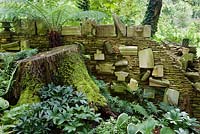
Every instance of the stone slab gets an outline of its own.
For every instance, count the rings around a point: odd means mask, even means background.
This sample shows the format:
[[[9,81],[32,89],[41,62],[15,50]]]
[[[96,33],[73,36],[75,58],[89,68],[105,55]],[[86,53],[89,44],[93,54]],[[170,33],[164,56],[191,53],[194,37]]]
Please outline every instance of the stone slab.
[[[146,89],[145,87],[143,94],[144,99],[145,98],[149,98],[154,99],[155,97],[155,89],[150,88]]]
[[[126,36],[126,26],[124,25],[116,14],[113,14],[113,19],[118,32],[120,32],[121,35],[124,36]],[[118,34],[119,34],[119,33],[118,33]]]
[[[152,73],[152,76],[157,77],[163,77],[164,76],[163,65],[156,65],[156,67],[155,65]]]
[[[79,26],[66,26],[62,28],[62,30],[61,34],[64,35],[70,35],[81,36],[81,27]]]
[[[166,79],[160,79],[162,80],[154,79],[151,77],[149,79],[149,86],[156,87],[169,87],[170,83],[170,81]]]
[[[115,64],[115,66],[128,66],[128,61],[124,59],[124,60],[117,61]]]
[[[153,52],[151,48],[149,48],[139,51],[139,67],[142,68],[154,68],[154,59]]]
[[[138,88],[138,84],[137,80],[136,80],[132,78],[131,77],[129,84],[128,85],[131,91],[136,91]]]
[[[167,89],[164,95],[164,97],[163,101],[166,103],[168,103],[168,104],[177,106],[178,104],[179,98],[179,94],[181,94],[177,91],[173,89]]]
[[[115,37],[116,36],[116,32],[115,27],[114,25],[98,25],[94,28],[96,28],[96,36],[99,37]]]

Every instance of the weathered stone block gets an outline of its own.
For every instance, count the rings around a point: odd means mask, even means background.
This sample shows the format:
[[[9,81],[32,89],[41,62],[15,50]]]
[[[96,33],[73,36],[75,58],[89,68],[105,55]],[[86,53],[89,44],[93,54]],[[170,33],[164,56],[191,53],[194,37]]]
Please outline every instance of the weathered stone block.
[[[174,106],[178,105],[179,97],[179,92],[173,89],[167,89],[167,91],[165,92],[163,101],[166,103],[173,105],[176,105]]]
[[[149,86],[158,87],[169,87],[170,83],[170,81],[166,79],[157,80],[159,79],[153,79],[151,76],[149,79]]]
[[[156,65],[153,70],[152,75],[152,76],[157,77],[163,77],[164,76],[163,65]]]
[[[188,62],[193,63],[194,55],[195,54],[189,53],[188,54],[184,54],[180,59],[180,61],[182,65],[182,69],[186,70],[188,66]]]
[[[151,37],[151,26],[150,25],[146,25],[144,26],[140,25],[138,26],[132,26],[127,28],[127,37]]]
[[[150,88],[146,89],[145,87],[143,94],[143,97],[146,98],[150,98],[154,99],[155,97],[155,89]]]
[[[119,35],[126,36],[126,27],[121,21],[117,15],[113,14],[113,18],[115,25],[117,29],[117,34]]]
[[[96,54],[94,54],[94,60],[105,60],[105,56],[104,55],[101,51],[97,49],[96,52]]]
[[[61,34],[64,35],[68,35],[81,36],[81,27],[79,26],[66,26],[62,28],[62,30]]]
[[[141,79],[141,81],[145,81],[150,77],[151,73],[150,69],[149,71],[148,69],[144,74]]]
[[[115,37],[116,35],[115,26],[113,25],[98,25],[94,28],[96,28],[96,36],[99,37]]]
[[[132,78],[131,77],[130,82],[128,85],[131,91],[136,91],[138,88],[138,84],[137,80],[136,80]]]
[[[25,50],[30,49],[30,45],[29,40],[21,40],[20,42],[21,50]]]
[[[139,67],[142,68],[154,68],[154,58],[153,53],[151,48],[149,48],[139,51]]]
[[[96,70],[100,73],[113,74],[115,69],[115,66],[113,66],[113,63],[102,63],[104,64],[100,64],[96,65]]]
[[[115,66],[128,66],[128,61],[124,59],[124,60],[117,61],[115,64]]]
[[[131,55],[137,55],[138,52],[137,51],[138,47],[136,46],[121,46],[119,47],[120,53],[121,54],[126,56]]]
[[[117,75],[117,80],[120,81],[125,81],[125,79],[129,74],[129,73],[121,71],[117,72],[115,72],[116,77]]]

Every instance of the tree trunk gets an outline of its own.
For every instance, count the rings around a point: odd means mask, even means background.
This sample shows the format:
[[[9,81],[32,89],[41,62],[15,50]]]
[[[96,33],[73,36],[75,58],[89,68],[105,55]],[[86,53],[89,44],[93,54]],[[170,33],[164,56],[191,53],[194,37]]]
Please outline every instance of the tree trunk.
[[[61,46],[61,36],[59,32],[57,31],[52,30],[52,31],[49,32],[49,47],[51,48]]]
[[[151,30],[151,36],[155,35],[155,34],[157,30],[157,26],[161,10],[162,6],[162,0],[150,0],[148,6],[147,11],[146,11],[144,19],[142,23],[144,25],[151,25],[152,29]]]

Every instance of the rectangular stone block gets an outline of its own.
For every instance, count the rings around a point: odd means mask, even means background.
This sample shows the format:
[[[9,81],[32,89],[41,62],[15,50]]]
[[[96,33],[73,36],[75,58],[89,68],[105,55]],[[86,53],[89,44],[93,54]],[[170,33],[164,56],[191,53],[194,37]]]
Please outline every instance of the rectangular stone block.
[[[137,56],[138,54],[137,49],[139,48],[136,46],[121,46],[119,47],[120,53],[121,54],[125,56],[127,56],[132,55],[130,56],[134,55]]]
[[[62,28],[61,34],[64,35],[72,35],[81,36],[81,27],[79,26],[66,26]]]
[[[139,67],[142,68],[154,68],[154,58],[153,53],[151,48],[149,48],[139,51]]]
[[[164,73],[163,69],[163,65],[156,65],[153,70],[152,75],[152,76],[157,77],[163,77],[164,75],[163,71]]]
[[[179,96],[179,92],[177,90],[171,89],[167,89],[164,95],[164,99],[163,100],[164,102],[169,104],[172,105],[178,105]]]
[[[114,25],[98,25],[94,28],[96,28],[96,36],[99,37],[115,37],[116,36],[116,32],[115,27]]]
[[[151,26],[149,25],[144,25],[146,26],[138,25],[140,26],[135,26],[127,27],[127,37],[145,37],[143,38],[151,37]]]

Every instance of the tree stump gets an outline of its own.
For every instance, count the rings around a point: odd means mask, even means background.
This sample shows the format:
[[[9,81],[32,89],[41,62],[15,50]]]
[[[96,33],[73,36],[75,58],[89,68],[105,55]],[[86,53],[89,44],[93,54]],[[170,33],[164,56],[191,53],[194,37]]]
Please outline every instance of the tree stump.
[[[105,98],[99,93],[99,89],[98,87],[91,78],[88,73],[85,65],[82,59],[77,45],[73,45],[69,46],[63,46],[54,48],[50,51],[41,53],[32,57],[19,61],[18,62],[18,70],[17,70],[14,84],[12,92],[13,97],[19,99],[18,104],[19,105],[26,103],[36,102],[40,101],[37,92],[45,85],[52,82],[58,85],[71,85],[75,87],[79,91],[81,91],[86,94],[88,101],[92,103],[92,102],[97,103],[100,105],[105,105],[106,103]]]

